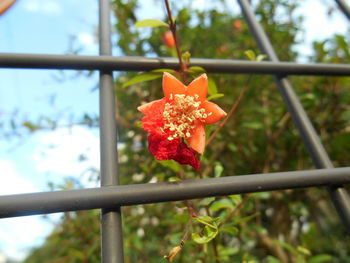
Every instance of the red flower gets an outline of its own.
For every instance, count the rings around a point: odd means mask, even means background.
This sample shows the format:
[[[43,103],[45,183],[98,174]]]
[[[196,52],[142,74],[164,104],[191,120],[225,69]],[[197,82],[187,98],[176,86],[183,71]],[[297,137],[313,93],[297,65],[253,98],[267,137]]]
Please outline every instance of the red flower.
[[[148,139],[150,152],[159,160],[167,160],[171,159],[183,164],[190,164],[196,171],[199,167],[199,162],[196,157],[196,153],[201,154],[204,152],[205,144],[205,134],[204,125],[211,124],[216,122],[227,114],[217,105],[206,100],[208,89],[208,80],[206,74],[204,74],[194,80],[187,86],[186,86],[169,73],[164,73],[163,78],[163,86],[164,98],[154,101],[138,107],[138,110],[145,114],[142,120],[142,126],[144,130],[150,133]],[[186,140],[188,145],[184,144]]]

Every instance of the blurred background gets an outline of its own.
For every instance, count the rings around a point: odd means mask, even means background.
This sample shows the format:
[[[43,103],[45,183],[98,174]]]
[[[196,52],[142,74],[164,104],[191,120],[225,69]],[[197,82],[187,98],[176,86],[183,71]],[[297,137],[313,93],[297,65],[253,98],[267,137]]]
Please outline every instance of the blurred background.
[[[98,72],[89,71],[0,69],[0,168],[1,174],[0,195],[99,186]],[[216,243],[219,256],[215,262],[294,262],[350,262],[349,239],[324,189],[313,188],[236,196],[212,198],[195,201],[195,206],[200,214],[207,208],[224,221]],[[209,78],[215,83],[216,91],[225,95],[213,101],[228,112],[244,87],[248,89],[237,111],[210,145],[201,160],[204,177],[237,175],[254,173],[315,169],[296,131],[277,90],[272,77],[260,75],[209,74]],[[98,4],[96,0],[17,0],[12,7],[0,16],[0,53],[12,53],[98,55],[97,25]],[[340,63],[350,63],[349,23],[332,0],[262,0],[251,2],[259,20],[265,28],[281,61]],[[0,262],[100,262],[99,211],[76,212],[0,220]],[[177,21],[182,50],[197,58],[247,59],[244,52],[250,50],[260,53],[235,1],[199,1],[169,1]],[[147,150],[146,135],[139,125],[141,114],[135,109],[142,103],[162,97],[160,79],[122,88],[122,84],[138,73],[132,72],[117,72],[115,76],[115,87],[118,99],[118,112],[119,158],[122,183],[141,183],[167,181],[181,174],[188,178],[198,178],[191,169],[169,162],[157,162]],[[350,134],[350,78],[294,76],[290,79],[333,161],[336,167],[349,166]],[[151,262],[164,260],[163,255],[180,242],[187,219],[187,213],[180,201],[169,204],[156,204],[123,208],[124,219],[126,262]],[[163,1],[115,0],[112,13],[114,55],[159,56],[171,56],[175,52],[163,40],[164,28],[135,29],[135,22],[149,17],[166,21]],[[200,245],[189,239],[175,262],[214,262],[215,249],[210,245]],[[200,226],[194,225],[192,231],[200,231]],[[214,125],[207,130],[208,134],[215,129]]]

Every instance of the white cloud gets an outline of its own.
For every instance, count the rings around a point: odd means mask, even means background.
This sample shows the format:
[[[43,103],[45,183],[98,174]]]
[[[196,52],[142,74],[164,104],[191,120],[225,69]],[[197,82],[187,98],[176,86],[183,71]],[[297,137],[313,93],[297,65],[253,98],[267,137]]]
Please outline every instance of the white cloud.
[[[53,180],[58,180],[67,175],[78,177],[87,169],[91,167],[99,169],[99,140],[98,136],[88,129],[80,127],[73,127],[70,129],[59,129],[53,132],[37,134],[36,141],[37,145],[33,152],[32,157],[38,174],[43,173],[51,173],[53,176]],[[41,216],[28,216],[24,217],[0,219],[0,254],[4,253],[5,257],[21,261],[33,246],[37,246],[41,244],[45,238],[52,230],[53,224],[49,221],[43,220]],[[0,195],[41,191],[34,185],[38,184],[37,178],[33,178],[33,182],[26,179],[20,174],[15,162],[5,159],[0,159],[0,169],[2,177],[2,182],[0,185]],[[89,182],[86,177],[82,177],[82,184],[86,187],[93,187],[97,186],[98,182]],[[49,216],[51,221],[56,221],[61,214],[53,214]],[[84,160],[79,162],[78,157],[82,152],[84,155]]]
[[[347,29],[348,25],[347,21],[344,15],[337,9],[332,16],[328,16],[327,11],[328,13],[327,7],[322,1],[316,0],[311,0],[309,1],[303,1],[297,10],[297,13],[303,15],[304,19],[302,24],[305,29],[305,33],[299,33],[300,44],[296,45],[296,49],[305,57],[300,59],[300,62],[304,62],[305,58],[313,54],[313,49],[312,45],[313,41],[320,41],[330,37],[335,34],[346,34]],[[312,14],[306,13],[310,10],[312,10]],[[333,5],[336,7],[336,4]]]
[[[85,45],[88,46],[95,45],[96,43],[96,42],[94,38],[91,34],[87,33],[81,33],[78,35],[78,39],[80,43]]]
[[[327,14],[328,10],[324,3],[320,1],[313,0],[311,1],[306,1],[301,7],[305,12],[305,24],[308,28],[308,32],[307,37],[311,39],[321,40],[332,35],[336,33],[345,34],[347,27],[347,21],[344,15],[338,10],[335,11],[333,15],[329,17]],[[306,10],[313,10],[312,15],[307,15]],[[336,7],[336,4],[333,5]]]
[[[15,167],[15,164],[9,160],[2,159],[1,161],[0,159],[0,166],[2,177],[2,182],[0,185],[0,195],[6,195],[11,194],[22,193],[37,192],[38,190],[33,184],[31,181],[22,178],[19,174]]]
[[[29,248],[42,242],[43,238],[49,233],[52,228],[51,224],[47,222],[46,223],[38,216],[32,216],[28,217],[0,219],[0,252],[6,253],[0,257],[0,262],[2,261],[1,257],[9,257],[13,259],[20,260],[24,258]],[[34,186],[32,182],[22,178],[16,169],[15,165],[12,161],[4,159],[0,159],[0,166],[2,177],[2,182],[0,185],[0,194],[5,195],[30,192],[38,192],[39,190]]]
[[[93,52],[97,53],[98,47],[97,42],[95,37],[91,34],[83,32],[83,33],[78,34],[77,39],[79,43],[86,51]]]
[[[40,135],[38,147],[34,151],[32,157],[36,165],[35,169],[40,173],[50,173],[55,175],[80,177],[89,168],[99,169],[99,140],[98,136],[88,129],[76,126],[69,129],[67,128],[57,130],[53,132]],[[86,185],[88,182],[87,178],[82,178],[84,186],[96,186],[97,183]]]
[[[26,0],[28,1],[24,2],[24,7],[27,11],[35,13],[39,13],[43,14],[54,15],[61,14],[62,12],[62,7],[59,3],[59,1],[49,0]]]
[[[27,217],[23,217],[3,219],[0,220],[0,251],[6,253],[6,256],[12,259],[18,260],[22,260],[33,246],[36,246],[42,243],[45,237],[49,234],[52,229],[52,224],[46,220],[46,222],[39,216],[31,216]]]

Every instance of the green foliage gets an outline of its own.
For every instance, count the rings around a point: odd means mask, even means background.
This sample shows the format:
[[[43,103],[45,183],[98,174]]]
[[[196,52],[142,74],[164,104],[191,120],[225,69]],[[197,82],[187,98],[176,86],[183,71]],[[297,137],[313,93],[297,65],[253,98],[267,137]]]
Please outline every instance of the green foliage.
[[[174,74],[176,73],[175,70],[169,69],[158,69],[148,72],[140,73],[140,74],[133,77],[129,80],[124,83],[123,83],[122,87],[125,88],[127,87],[135,84],[144,82],[161,78],[162,77],[164,72],[166,72]]]
[[[146,20],[142,20],[135,23],[135,27],[137,28],[150,27],[168,27],[170,26],[166,23],[162,21],[154,19],[144,19]]]
[[[215,238],[218,235],[219,231],[217,224],[218,218],[213,218],[209,216],[201,216],[199,217],[194,217],[194,221],[195,221],[203,225],[204,227],[201,231],[200,233],[192,233],[192,238],[196,243],[201,244],[205,244],[209,242]]]
[[[99,211],[95,210],[88,211],[70,212],[64,214],[60,223],[56,226],[51,234],[47,237],[43,246],[33,249],[31,253],[24,262],[29,263],[45,262],[50,263],[66,262],[68,263],[89,262],[96,263],[100,262],[100,241],[98,233],[99,231]]]
[[[327,192],[323,189],[312,188],[203,199],[189,202],[198,214],[190,221],[188,203],[173,202],[123,208],[124,241],[126,262],[157,262],[173,248],[179,245],[187,230],[190,236],[174,261],[203,263],[216,262],[312,263],[325,262],[339,263],[350,261],[350,242],[341,223],[328,199]],[[209,74],[209,89],[210,99],[218,99],[217,103],[228,113],[243,88],[247,89],[239,107],[201,157],[201,173],[204,178],[307,169],[315,168],[303,144],[271,76],[259,75],[255,76],[220,74]],[[164,69],[140,74],[129,72],[120,73],[115,81],[118,104],[119,139],[126,145],[119,152],[121,180],[123,184],[157,182],[182,179],[198,179],[198,175],[191,169],[171,161],[157,162],[147,150],[147,135],[139,126],[142,115],[136,108],[143,103],[162,98],[161,79]],[[180,39],[182,51],[187,51],[196,58],[247,59],[246,50],[250,60],[262,61],[265,57],[258,54],[258,48],[241,16],[217,11],[225,9],[226,1],[217,1],[221,8],[204,10],[193,9],[190,4],[171,1]],[[349,166],[350,89],[350,78],[297,76],[290,79],[336,166]],[[67,213],[42,247],[34,249],[25,262],[99,262],[99,236],[97,211]],[[280,59],[286,61],[293,61],[297,56],[294,47],[301,19],[295,15],[298,0],[265,0],[256,2],[254,7],[260,21],[271,39]],[[154,27],[150,35],[141,34],[141,30],[135,28],[138,1],[114,0],[116,19],[115,29],[118,34],[118,46],[125,55],[143,56],[147,54],[163,57],[172,56],[172,51],[163,44],[162,37],[165,27]],[[330,39],[314,44],[315,53],[311,60],[319,62],[350,63],[348,39],[340,35]],[[193,78],[204,72],[203,68],[189,67],[189,75]],[[205,128],[208,136],[216,129],[217,125]],[[37,129],[35,125],[25,124],[26,129]],[[235,26],[235,22],[240,22],[240,27]]]
[[[148,81],[161,78],[163,74],[155,73],[149,72],[151,73],[143,73],[136,76],[132,78],[128,81],[123,84],[122,87],[125,88],[131,85]]]

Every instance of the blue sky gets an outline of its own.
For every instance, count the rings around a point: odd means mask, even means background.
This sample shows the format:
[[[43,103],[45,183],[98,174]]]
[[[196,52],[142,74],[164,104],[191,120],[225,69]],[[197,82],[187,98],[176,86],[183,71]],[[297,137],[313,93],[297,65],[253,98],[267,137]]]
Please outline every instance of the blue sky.
[[[35,192],[48,190],[47,182],[61,183],[66,176],[79,177],[83,171],[90,167],[99,168],[99,147],[98,132],[79,127],[74,127],[70,129],[63,128],[53,132],[38,132],[19,141],[0,138],[0,167],[3,178],[0,187],[0,194],[9,194],[25,192]],[[80,49],[80,54],[89,55],[97,55],[98,51],[96,40],[97,10],[97,0],[62,0],[58,1],[48,0],[22,0],[17,2],[9,12],[0,17],[0,52],[9,53],[62,54],[71,53],[72,49]],[[98,91],[92,91],[96,86],[98,79],[96,73],[90,78],[79,76],[73,71],[40,70],[0,69],[0,113],[2,118],[9,118],[14,110],[20,109],[20,115],[35,119],[44,114],[51,116],[59,116],[64,121],[72,112],[76,117],[86,112],[92,114],[98,114]],[[23,258],[31,246],[39,245],[52,228],[52,221],[57,220],[58,215],[45,219],[40,216],[34,216],[0,220],[0,252],[12,258],[19,259]],[[88,159],[83,162],[78,162],[77,158],[80,152],[86,152]],[[55,97],[55,105],[50,105],[50,97]],[[63,82],[58,81],[57,77],[64,78]],[[88,183],[85,178],[86,186],[93,186]]]
[[[26,137],[22,141],[10,140],[0,137],[0,165],[2,180],[0,187],[0,195],[18,193],[43,191],[48,190],[47,182],[61,183],[66,176],[79,178],[88,167],[99,168],[99,148],[98,131],[79,127],[74,127],[70,129],[64,128],[53,131],[42,131]],[[81,55],[97,55],[98,51],[96,36],[98,7],[96,0],[19,0],[8,13],[0,17],[0,52],[8,53],[67,54],[78,48]],[[12,112],[17,109],[25,116],[35,119],[42,115],[60,116],[63,124],[72,112],[77,117],[85,113],[98,114],[98,92],[92,90],[97,86],[98,74],[94,74],[89,78],[77,75],[75,71],[0,69],[0,117],[5,119],[10,117]],[[1,253],[13,258],[22,259],[30,247],[40,244],[52,228],[52,223],[38,215],[20,218],[0,220],[0,263],[2,263]],[[336,32],[345,33],[348,21],[337,11],[331,20],[326,19],[324,15],[326,11],[319,0],[305,1],[300,12],[313,10],[313,15],[308,17],[305,21],[306,34],[298,36],[305,41],[297,47],[306,55],[310,53],[311,40],[322,39]],[[149,11],[152,0],[143,1],[144,7],[140,9],[142,18],[161,18],[162,10],[159,6],[159,12]],[[193,6],[208,6],[208,1],[198,0],[193,2]],[[78,162],[77,158],[82,151],[88,156],[85,162]],[[88,187],[95,186],[83,178],[84,184]],[[55,97],[54,104],[50,104],[50,97]],[[232,10],[238,11],[238,6],[233,5]],[[56,221],[58,216],[53,216],[50,220]],[[63,77],[63,82],[56,80]]]

